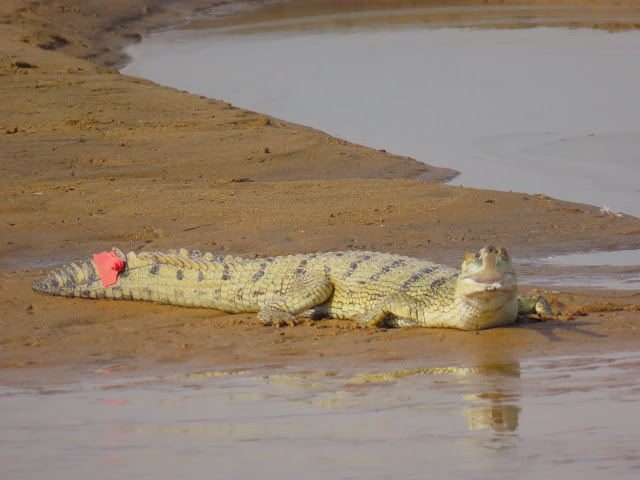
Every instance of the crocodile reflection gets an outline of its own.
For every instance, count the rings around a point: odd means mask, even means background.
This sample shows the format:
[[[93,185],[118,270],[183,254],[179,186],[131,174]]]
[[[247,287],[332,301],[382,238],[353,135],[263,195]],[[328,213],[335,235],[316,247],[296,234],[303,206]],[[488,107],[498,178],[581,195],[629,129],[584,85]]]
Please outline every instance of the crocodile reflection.
[[[468,420],[469,430],[490,429],[497,432],[514,431],[518,428],[519,415],[521,410],[519,406],[509,402],[517,400],[517,396],[506,394],[501,389],[491,392],[487,392],[475,395],[464,396],[463,398],[470,401],[474,406],[470,407],[465,410]]]
[[[400,379],[416,375],[446,375],[456,377],[456,383],[471,387],[475,392],[461,396],[470,404],[464,411],[468,420],[468,426],[470,430],[489,429],[496,432],[512,432],[517,430],[521,408],[518,404],[520,396],[519,391],[520,365],[518,361],[503,362],[482,364],[474,367],[443,367],[396,370],[380,373],[363,373],[352,378],[348,383],[355,384],[378,383],[394,382]]]
[[[250,379],[260,380],[272,386],[301,388],[307,390],[305,394],[289,401],[311,404],[332,409],[359,407],[363,404],[363,397],[375,401],[381,392],[368,390],[366,386],[381,386],[394,384],[409,377],[420,376],[442,376],[430,386],[449,388],[446,398],[461,398],[467,403],[461,409],[458,402],[440,407],[457,414],[462,413],[466,416],[469,430],[490,430],[496,432],[512,432],[517,430],[519,424],[520,406],[520,363],[516,361],[493,361],[480,363],[472,367],[451,366],[407,369],[397,369],[384,372],[364,373],[343,377],[339,373],[330,371],[316,371],[300,373],[279,372],[266,375],[251,376],[253,372],[245,370],[232,372],[218,371],[180,375],[172,378],[207,379],[249,375]],[[420,382],[405,384],[394,393],[400,398],[419,397],[418,391],[414,397],[411,393]],[[416,409],[424,413],[424,408],[431,408],[428,401],[422,400],[406,403],[403,408]],[[383,394],[382,404],[389,404],[390,398]]]

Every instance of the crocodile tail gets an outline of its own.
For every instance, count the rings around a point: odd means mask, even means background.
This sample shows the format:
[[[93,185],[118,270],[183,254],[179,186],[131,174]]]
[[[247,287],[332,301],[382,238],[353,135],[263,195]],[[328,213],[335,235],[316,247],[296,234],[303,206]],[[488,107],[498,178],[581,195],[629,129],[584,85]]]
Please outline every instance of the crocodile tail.
[[[33,291],[46,294],[58,296],[89,298],[107,298],[110,289],[104,286],[98,267],[93,259],[89,259],[84,261],[67,265],[55,270],[40,278],[33,281],[31,286]],[[115,256],[126,263],[126,257],[119,249],[114,249]]]
[[[203,255],[199,251],[189,252],[183,249],[179,251],[172,250],[168,253],[154,252],[124,253],[114,247],[113,252],[120,261],[116,278],[111,280],[105,277],[114,277],[113,272],[106,272],[102,276],[99,256],[108,254],[99,254],[88,260],[60,268],[33,282],[31,287],[34,291],[52,295],[95,299],[99,298],[143,300],[175,305],[198,307],[211,307],[216,308],[219,303],[211,285],[215,274],[222,275],[225,267],[224,260],[230,260],[215,257],[209,253]]]

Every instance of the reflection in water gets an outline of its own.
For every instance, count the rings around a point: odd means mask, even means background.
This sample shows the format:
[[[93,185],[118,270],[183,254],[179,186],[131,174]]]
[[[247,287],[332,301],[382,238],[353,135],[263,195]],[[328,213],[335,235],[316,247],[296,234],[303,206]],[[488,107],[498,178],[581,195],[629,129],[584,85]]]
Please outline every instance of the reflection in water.
[[[555,478],[636,478],[640,459],[636,447],[640,443],[639,404],[640,354],[634,352],[598,356],[488,362],[471,365],[428,367],[406,364],[394,370],[363,372],[348,366],[329,372],[278,370],[192,372],[163,378],[126,379],[116,372],[107,378],[40,393],[36,390],[0,388],[0,478],[23,479],[44,478],[53,464],[60,478],[91,478],[95,480],[119,478],[201,478],[215,471],[214,478],[386,478],[421,478],[427,470],[430,476],[453,478],[517,478],[527,480],[549,475]]]
[[[478,405],[466,409],[470,430],[490,429],[497,432],[514,431],[517,429],[519,416],[521,408],[517,405],[504,402],[514,400],[512,396],[505,395],[503,391],[498,390],[475,395],[470,395],[462,398],[469,401],[474,405]]]
[[[518,404],[519,398],[520,362],[506,362],[487,368],[486,374],[490,374],[489,381],[494,388],[494,390],[463,396],[464,399],[470,402],[471,406],[465,410],[470,430],[490,429],[497,432],[511,432],[517,430],[521,408]]]
[[[517,404],[519,399],[518,387],[517,382],[520,377],[520,363],[516,361],[477,365],[477,367],[443,367],[403,370],[397,370],[381,373],[360,373],[347,382],[351,384],[380,383],[393,382],[399,379],[416,375],[450,375],[456,377],[464,377],[470,385],[478,385],[478,389],[493,388],[492,390],[481,390],[476,393],[466,394],[461,397],[471,405],[463,410],[467,416],[470,430],[477,430],[488,429],[498,432],[515,431],[518,427],[518,420],[521,409]]]

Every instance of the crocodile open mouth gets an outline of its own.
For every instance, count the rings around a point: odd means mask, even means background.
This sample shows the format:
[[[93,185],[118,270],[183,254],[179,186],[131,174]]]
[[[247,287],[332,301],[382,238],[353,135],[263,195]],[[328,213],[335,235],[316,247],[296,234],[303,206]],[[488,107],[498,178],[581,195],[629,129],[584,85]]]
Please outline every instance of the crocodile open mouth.
[[[505,278],[505,274],[501,272],[494,271],[492,272],[482,272],[469,276],[468,278],[478,283],[486,284],[490,284],[499,282]]]
[[[476,285],[476,293],[488,292],[492,292],[500,290],[508,289],[508,282],[504,281],[513,276],[511,273],[505,273],[494,271],[492,272],[480,272],[476,274],[470,275],[460,280],[468,285]]]

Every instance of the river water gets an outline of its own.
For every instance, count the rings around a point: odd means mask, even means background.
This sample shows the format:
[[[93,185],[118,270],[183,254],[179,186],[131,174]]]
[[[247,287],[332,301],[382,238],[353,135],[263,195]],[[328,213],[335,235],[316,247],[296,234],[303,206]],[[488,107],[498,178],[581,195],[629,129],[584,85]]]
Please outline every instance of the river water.
[[[547,194],[557,198],[596,205],[640,217],[640,31],[613,33],[583,29],[542,28],[486,30],[457,28],[435,28],[410,22],[386,24],[370,12],[336,12],[319,15],[250,23],[230,20],[209,29],[205,20],[155,34],[127,50],[133,60],[121,72],[212,97],[224,99],[235,105],[311,126],[348,140],[458,170],[462,173],[450,183],[474,187]],[[357,16],[373,19],[370,23],[340,24]],[[386,18],[394,18],[394,11],[385,11]],[[417,16],[421,9],[408,10]]]
[[[217,371],[148,378],[128,378],[112,371],[98,371],[84,383],[36,389],[0,387],[0,477],[15,480],[31,480],[39,478],[91,479],[167,479],[394,478],[521,478],[637,479],[640,474],[640,354],[633,352],[584,357],[562,357],[515,361],[492,361],[475,365],[376,365],[365,371],[346,366],[338,371]]]

